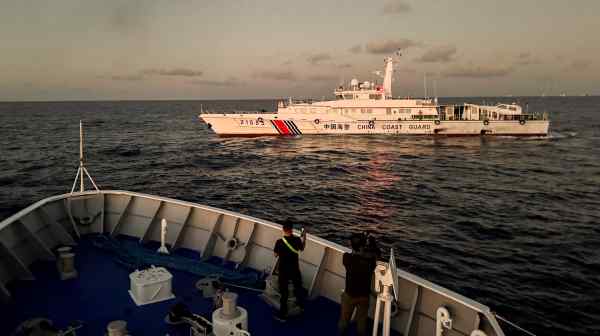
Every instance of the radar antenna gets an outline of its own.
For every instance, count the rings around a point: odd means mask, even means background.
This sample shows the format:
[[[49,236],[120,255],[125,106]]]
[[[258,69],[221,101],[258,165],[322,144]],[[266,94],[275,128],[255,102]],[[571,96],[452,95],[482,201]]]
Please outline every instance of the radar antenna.
[[[80,181],[80,188],[79,192],[85,192],[84,177],[84,173],[88,178],[97,192],[99,189],[85,166],[84,160],[83,141],[83,133],[82,122],[80,119],[80,144],[79,167],[71,190],[71,194],[74,192],[78,178]]]

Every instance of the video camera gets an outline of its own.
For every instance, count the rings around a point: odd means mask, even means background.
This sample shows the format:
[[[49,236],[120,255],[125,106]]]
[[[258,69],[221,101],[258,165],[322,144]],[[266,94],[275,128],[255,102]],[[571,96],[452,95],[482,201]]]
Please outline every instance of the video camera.
[[[369,231],[362,233],[357,233],[353,234],[351,238],[352,248],[357,252],[364,255],[369,256],[373,256],[378,259],[379,259],[381,255],[381,251],[378,244],[376,239]]]

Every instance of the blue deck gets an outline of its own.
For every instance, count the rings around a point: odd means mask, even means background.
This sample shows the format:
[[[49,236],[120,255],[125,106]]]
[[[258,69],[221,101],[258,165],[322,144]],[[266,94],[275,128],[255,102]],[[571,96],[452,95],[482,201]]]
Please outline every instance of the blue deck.
[[[212,300],[203,298],[194,286],[199,277],[185,272],[169,270],[173,275],[173,289],[176,299],[139,307],[135,305],[129,295],[129,270],[115,262],[111,255],[94,247],[89,239],[84,237],[74,249],[76,253],[76,267],[79,273],[79,278],[64,281],[60,281],[54,262],[37,261],[31,267],[36,279],[35,281],[15,281],[8,286],[14,298],[9,304],[2,304],[3,318],[7,318],[7,323],[0,323],[0,335],[9,335],[19,323],[29,318],[44,317],[51,319],[56,327],[63,328],[74,320],[82,320],[86,326],[78,331],[78,335],[102,335],[106,330],[107,324],[113,320],[127,320],[128,329],[132,335],[189,335],[189,329],[184,327],[174,327],[164,324],[164,318],[171,306],[178,302],[183,302],[195,313],[207,317],[211,315]],[[326,335],[335,335],[339,314],[339,305],[327,299],[320,297],[307,303],[304,315],[281,323],[272,318],[273,310],[252,291],[231,289],[239,294],[238,305],[248,310],[249,316],[249,332],[254,335],[284,335],[288,336],[313,334]]]

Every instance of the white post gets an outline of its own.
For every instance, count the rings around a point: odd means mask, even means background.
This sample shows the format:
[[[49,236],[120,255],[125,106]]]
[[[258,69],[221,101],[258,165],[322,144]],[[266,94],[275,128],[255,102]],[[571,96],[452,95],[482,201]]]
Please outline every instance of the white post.
[[[166,219],[163,218],[161,221],[161,245],[157,252],[159,253],[168,254],[169,254],[168,250],[166,246],[166,241],[167,227],[167,223]]]
[[[393,301],[397,298],[397,293],[398,287],[395,260],[393,249],[390,250],[390,261],[385,265],[378,265],[375,270],[375,285],[378,291],[374,317],[373,336],[377,336],[379,331],[379,322],[381,307],[383,304],[383,328],[382,332],[383,336],[389,336],[391,328],[391,310]],[[393,291],[396,296],[392,295],[392,291]]]
[[[379,319],[381,307],[381,301],[377,296],[376,303],[375,312],[373,317],[374,321],[372,334],[373,336],[377,336],[378,335],[379,325]]]
[[[390,293],[390,286],[384,286],[384,306],[383,329],[383,336],[388,336],[390,335],[391,325],[391,308],[393,299],[391,294]]]

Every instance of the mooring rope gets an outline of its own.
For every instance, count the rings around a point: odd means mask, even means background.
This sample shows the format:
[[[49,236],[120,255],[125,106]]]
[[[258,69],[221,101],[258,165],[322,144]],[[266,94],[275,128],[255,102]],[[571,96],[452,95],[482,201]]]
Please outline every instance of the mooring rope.
[[[124,240],[120,240],[109,236],[101,235],[97,235],[92,238],[92,242],[94,246],[112,254],[116,263],[125,266],[128,270],[143,269],[151,265],[167,267],[167,268],[186,272],[203,277],[210,275],[217,274],[222,281],[233,285],[249,287],[258,290],[264,289],[264,282],[256,272],[243,272],[231,270],[224,266],[219,266],[209,262],[190,258],[182,256],[160,254],[146,248],[136,241]]]
[[[495,317],[505,322],[515,328],[531,336],[536,336],[535,334],[527,330],[504,318],[495,313],[494,312]]]

